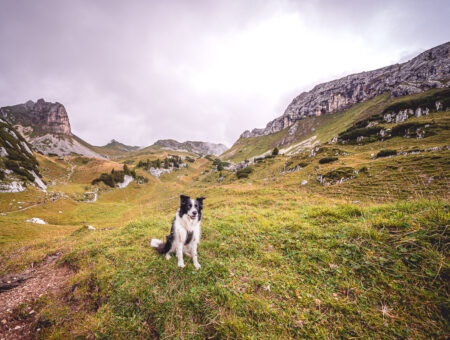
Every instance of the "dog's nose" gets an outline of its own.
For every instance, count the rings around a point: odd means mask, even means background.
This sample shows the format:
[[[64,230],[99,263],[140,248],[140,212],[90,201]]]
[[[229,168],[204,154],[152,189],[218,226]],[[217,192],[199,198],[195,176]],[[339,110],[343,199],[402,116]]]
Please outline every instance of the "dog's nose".
[[[197,214],[196,210],[195,212],[194,210],[192,213],[193,216],[196,216]]]

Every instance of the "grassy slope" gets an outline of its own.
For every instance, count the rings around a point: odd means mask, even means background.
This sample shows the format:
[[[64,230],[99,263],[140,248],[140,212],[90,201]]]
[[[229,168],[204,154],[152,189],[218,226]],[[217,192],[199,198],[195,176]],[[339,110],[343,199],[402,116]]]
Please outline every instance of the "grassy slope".
[[[448,236],[444,231],[449,222],[448,207],[445,203],[425,201],[361,207],[327,200],[298,191],[238,185],[204,189],[193,187],[184,190],[193,195],[202,193],[208,196],[203,225],[203,239],[200,249],[201,270],[197,273],[188,259],[186,269],[179,270],[174,259],[168,262],[147,246],[154,236],[161,238],[166,234],[178,202],[177,188],[167,186],[163,192],[159,184],[149,193],[147,211],[125,227],[103,232],[89,232],[83,229],[61,240],[59,246],[65,253],[62,262],[78,269],[62,301],[41,300],[40,320],[45,338],[56,338],[74,336],[118,337],[145,338],[157,336],[172,338],[214,338],[375,337],[412,337],[425,338],[443,336],[448,330],[445,316],[449,268],[446,260]]]
[[[348,110],[334,114],[326,115],[315,117],[309,117],[298,122],[299,126],[295,134],[289,142],[282,142],[288,135],[289,127],[276,133],[264,136],[239,139],[228,151],[221,155],[221,158],[235,162],[239,162],[248,158],[259,155],[277,146],[285,147],[302,141],[314,136],[322,143],[329,141],[340,132],[348,128],[352,123],[360,118],[380,111],[389,103],[394,99],[389,99],[389,94],[383,94],[371,100],[353,106]]]

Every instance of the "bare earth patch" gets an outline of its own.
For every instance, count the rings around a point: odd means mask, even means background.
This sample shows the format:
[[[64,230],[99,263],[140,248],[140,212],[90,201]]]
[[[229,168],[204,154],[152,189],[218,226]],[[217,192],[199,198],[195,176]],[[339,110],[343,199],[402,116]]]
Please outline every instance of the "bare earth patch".
[[[58,294],[73,272],[69,268],[61,266],[54,266],[61,254],[57,254],[48,257],[39,264],[33,266],[19,273],[11,274],[0,277],[0,339],[32,339],[36,337],[36,332],[39,332],[39,328],[35,329],[35,321],[38,313],[32,307],[34,302],[39,298],[43,296],[54,296]]]

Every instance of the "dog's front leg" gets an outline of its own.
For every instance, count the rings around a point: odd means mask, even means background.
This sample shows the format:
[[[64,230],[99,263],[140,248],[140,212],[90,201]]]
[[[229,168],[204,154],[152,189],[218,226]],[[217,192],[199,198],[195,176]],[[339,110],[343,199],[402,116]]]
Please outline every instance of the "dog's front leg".
[[[193,263],[196,270],[197,270],[202,267],[201,266],[198,261],[197,254],[197,245],[198,245],[195,241],[192,246],[192,253]]]
[[[176,252],[177,257],[178,261],[178,267],[182,267],[181,268],[185,267],[184,261],[183,258],[183,244],[182,242],[178,242]]]

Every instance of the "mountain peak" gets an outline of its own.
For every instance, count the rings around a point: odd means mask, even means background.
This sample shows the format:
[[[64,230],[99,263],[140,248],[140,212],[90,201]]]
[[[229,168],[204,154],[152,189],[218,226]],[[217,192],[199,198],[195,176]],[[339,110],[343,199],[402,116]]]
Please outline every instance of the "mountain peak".
[[[283,115],[271,121],[262,129],[254,129],[250,132],[248,130],[241,134],[240,138],[247,138],[271,134],[282,130],[293,125],[297,121],[307,117],[329,114],[344,110],[355,104],[371,99],[383,93],[390,92],[393,97],[403,96],[422,92],[429,89],[449,86],[450,72],[450,41],[424,52],[409,61],[402,64],[395,64],[375,70],[354,74],[335,80],[317,85],[312,90],[302,93],[293,99],[286,109]]]

